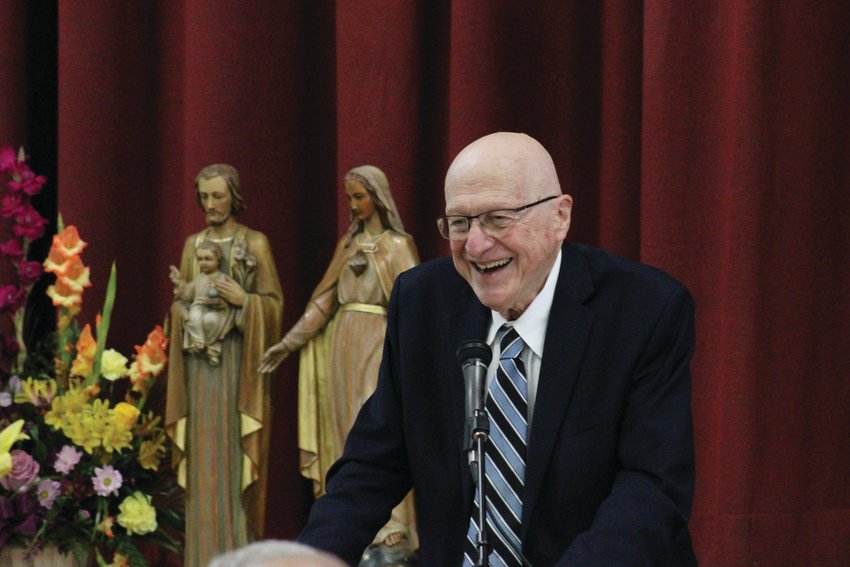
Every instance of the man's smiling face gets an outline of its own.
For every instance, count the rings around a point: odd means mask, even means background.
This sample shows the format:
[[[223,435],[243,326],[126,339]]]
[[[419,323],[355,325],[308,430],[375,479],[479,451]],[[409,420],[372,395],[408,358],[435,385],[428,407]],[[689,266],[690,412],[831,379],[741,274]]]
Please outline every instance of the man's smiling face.
[[[461,153],[450,168],[446,180],[446,214],[471,216],[496,209],[515,209],[552,195],[560,197],[524,210],[517,222],[497,237],[482,231],[479,221],[473,220],[466,239],[450,241],[455,268],[470,285],[481,302],[511,320],[521,315],[542,288],[568,230],[572,200],[568,195],[561,195],[556,176],[554,184],[536,174],[534,167],[539,166],[535,146],[527,147],[526,137],[517,139],[512,138],[520,135],[503,133],[490,136],[474,143]],[[549,161],[548,154],[540,147]]]

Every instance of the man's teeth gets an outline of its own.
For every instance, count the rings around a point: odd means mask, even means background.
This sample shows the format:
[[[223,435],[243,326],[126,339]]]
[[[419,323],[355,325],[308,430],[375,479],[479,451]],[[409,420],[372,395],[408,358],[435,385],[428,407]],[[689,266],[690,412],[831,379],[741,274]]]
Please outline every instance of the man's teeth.
[[[505,259],[499,260],[485,264],[481,263],[474,263],[477,270],[483,273],[490,272],[506,265],[511,262],[512,258],[507,258]]]

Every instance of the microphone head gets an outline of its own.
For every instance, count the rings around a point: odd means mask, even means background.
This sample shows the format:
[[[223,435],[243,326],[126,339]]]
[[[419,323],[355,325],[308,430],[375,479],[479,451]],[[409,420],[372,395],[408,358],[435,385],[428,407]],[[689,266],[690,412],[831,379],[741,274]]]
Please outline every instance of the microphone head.
[[[474,361],[480,360],[484,366],[488,366],[492,358],[492,352],[490,346],[485,342],[478,339],[470,339],[462,342],[456,352],[459,363],[463,366]]]

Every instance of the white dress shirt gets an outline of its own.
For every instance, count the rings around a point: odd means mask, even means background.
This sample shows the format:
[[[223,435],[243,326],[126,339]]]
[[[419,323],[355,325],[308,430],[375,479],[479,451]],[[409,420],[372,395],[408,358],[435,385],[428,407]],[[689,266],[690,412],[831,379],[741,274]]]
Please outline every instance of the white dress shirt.
[[[562,258],[562,254],[560,250],[543,287],[522,315],[514,321],[507,321],[498,311],[492,311],[491,322],[486,341],[492,348],[493,357],[487,372],[487,392],[498,367],[500,347],[496,340],[496,334],[503,324],[508,323],[513,326],[526,345],[521,356],[525,366],[528,385],[528,425],[530,429],[532,419],[547,327]]]

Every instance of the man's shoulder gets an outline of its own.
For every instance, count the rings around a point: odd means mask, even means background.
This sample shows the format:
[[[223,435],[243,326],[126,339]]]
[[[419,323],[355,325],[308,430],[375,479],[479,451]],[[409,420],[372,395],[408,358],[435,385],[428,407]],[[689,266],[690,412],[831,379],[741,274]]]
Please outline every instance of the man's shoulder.
[[[579,243],[570,243],[571,252],[582,259],[590,273],[594,288],[598,291],[612,287],[625,287],[642,294],[654,292],[666,296],[677,291],[687,291],[684,285],[670,274],[659,268],[648,264],[625,258],[607,250]]]

